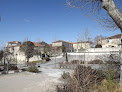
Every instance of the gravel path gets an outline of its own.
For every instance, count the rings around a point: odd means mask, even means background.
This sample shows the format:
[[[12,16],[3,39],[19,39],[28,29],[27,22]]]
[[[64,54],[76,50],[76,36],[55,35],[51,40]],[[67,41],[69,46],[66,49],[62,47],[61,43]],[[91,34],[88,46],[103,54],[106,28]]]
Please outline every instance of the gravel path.
[[[56,92],[56,85],[61,82],[58,80],[63,72],[64,71],[70,71],[68,70],[60,69],[56,69],[54,68],[55,66],[55,58],[52,58],[52,60],[50,62],[43,64],[42,63],[39,69],[42,72],[35,74],[37,73],[33,73],[25,72],[13,74],[3,75],[0,76],[0,92]],[[64,61],[64,58],[61,57],[57,57],[56,60],[57,63]],[[56,65],[57,67],[58,65],[58,64]]]

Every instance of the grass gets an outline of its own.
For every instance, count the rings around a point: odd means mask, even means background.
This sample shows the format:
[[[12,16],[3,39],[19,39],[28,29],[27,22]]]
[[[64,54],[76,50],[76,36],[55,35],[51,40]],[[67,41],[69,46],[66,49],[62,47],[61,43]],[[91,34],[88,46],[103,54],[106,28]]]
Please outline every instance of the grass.
[[[46,61],[42,60],[38,60],[40,61],[33,61],[31,62],[36,64],[39,63],[44,63]]]
[[[38,68],[36,66],[32,66],[28,68],[28,70],[29,72],[38,73]]]

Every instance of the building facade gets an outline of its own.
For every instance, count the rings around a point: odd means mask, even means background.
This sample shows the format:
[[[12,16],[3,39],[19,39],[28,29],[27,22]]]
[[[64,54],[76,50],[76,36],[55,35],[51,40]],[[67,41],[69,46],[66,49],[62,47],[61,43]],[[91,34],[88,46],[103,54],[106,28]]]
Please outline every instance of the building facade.
[[[59,41],[53,42],[52,41],[51,47],[54,49],[59,51],[59,53],[62,53],[65,48],[66,53],[67,52],[72,52],[72,45],[73,47],[72,43],[60,40]]]
[[[17,64],[22,64],[26,63],[27,60],[25,55],[24,52],[20,51],[20,46],[22,46],[22,44],[18,44],[14,45],[16,44],[12,42],[8,42],[6,48],[6,50],[10,52],[12,55],[12,57],[10,58],[14,59],[10,61],[14,61],[11,63],[16,63],[17,61]],[[44,51],[44,46],[39,44],[40,43],[33,42],[34,46],[34,50],[33,57],[32,57],[28,60],[31,62],[32,61],[36,61],[41,60],[41,53],[45,52]]]
[[[99,44],[103,45],[102,46],[102,48],[109,48],[116,47],[120,47],[121,41],[121,34],[118,34],[113,36],[105,38],[104,39],[99,41]]]
[[[92,47],[92,42],[90,41],[83,41],[81,42],[75,42],[71,43],[73,44],[73,51],[76,52],[80,52],[84,50]]]
[[[8,42],[6,43],[6,47],[17,46],[17,45],[21,45],[21,42],[19,41],[11,41],[13,42]]]

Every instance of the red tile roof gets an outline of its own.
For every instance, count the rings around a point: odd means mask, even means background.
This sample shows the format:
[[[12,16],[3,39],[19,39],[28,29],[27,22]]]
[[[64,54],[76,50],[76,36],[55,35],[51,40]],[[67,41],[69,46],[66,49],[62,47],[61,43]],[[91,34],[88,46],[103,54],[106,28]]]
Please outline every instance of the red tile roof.
[[[113,36],[105,38],[106,39],[110,39],[121,38],[121,34],[118,34]]]
[[[84,43],[93,43],[90,41],[84,41],[80,42],[72,42],[72,44]]]
[[[43,47],[43,45],[41,45],[35,42],[33,42],[34,46]],[[14,47],[19,47],[23,45],[21,43],[21,45],[9,46],[7,46],[7,48]]]
[[[55,43],[60,42],[70,43],[71,45],[71,43],[66,41],[60,40],[56,41],[51,43]]]
[[[43,47],[43,45],[38,44],[40,43],[33,42],[34,46]]]
[[[21,41],[14,41],[10,42],[7,43],[14,43],[19,42]]]

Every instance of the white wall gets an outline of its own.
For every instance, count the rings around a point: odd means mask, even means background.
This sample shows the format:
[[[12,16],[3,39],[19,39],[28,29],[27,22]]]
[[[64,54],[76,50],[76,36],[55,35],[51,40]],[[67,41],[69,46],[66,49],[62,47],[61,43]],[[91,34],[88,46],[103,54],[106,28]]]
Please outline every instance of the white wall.
[[[51,46],[62,46],[62,42],[55,42],[51,44],[53,45]]]
[[[27,61],[25,56],[24,53],[19,50],[20,47],[18,46],[19,47],[14,47],[14,55],[15,61],[17,58],[17,63],[19,64],[23,64],[27,62],[25,61]],[[30,63],[32,61],[36,61],[41,60],[41,57],[36,55],[33,56],[33,57],[29,59]],[[16,54],[17,54],[17,55],[16,56]]]
[[[120,48],[91,48],[83,52],[77,53],[70,53],[66,54],[68,55],[68,58],[69,62],[73,60],[80,60],[84,61],[85,60],[87,62],[93,60],[100,59],[100,56],[105,55],[110,55],[112,53],[120,54],[119,53]]]

